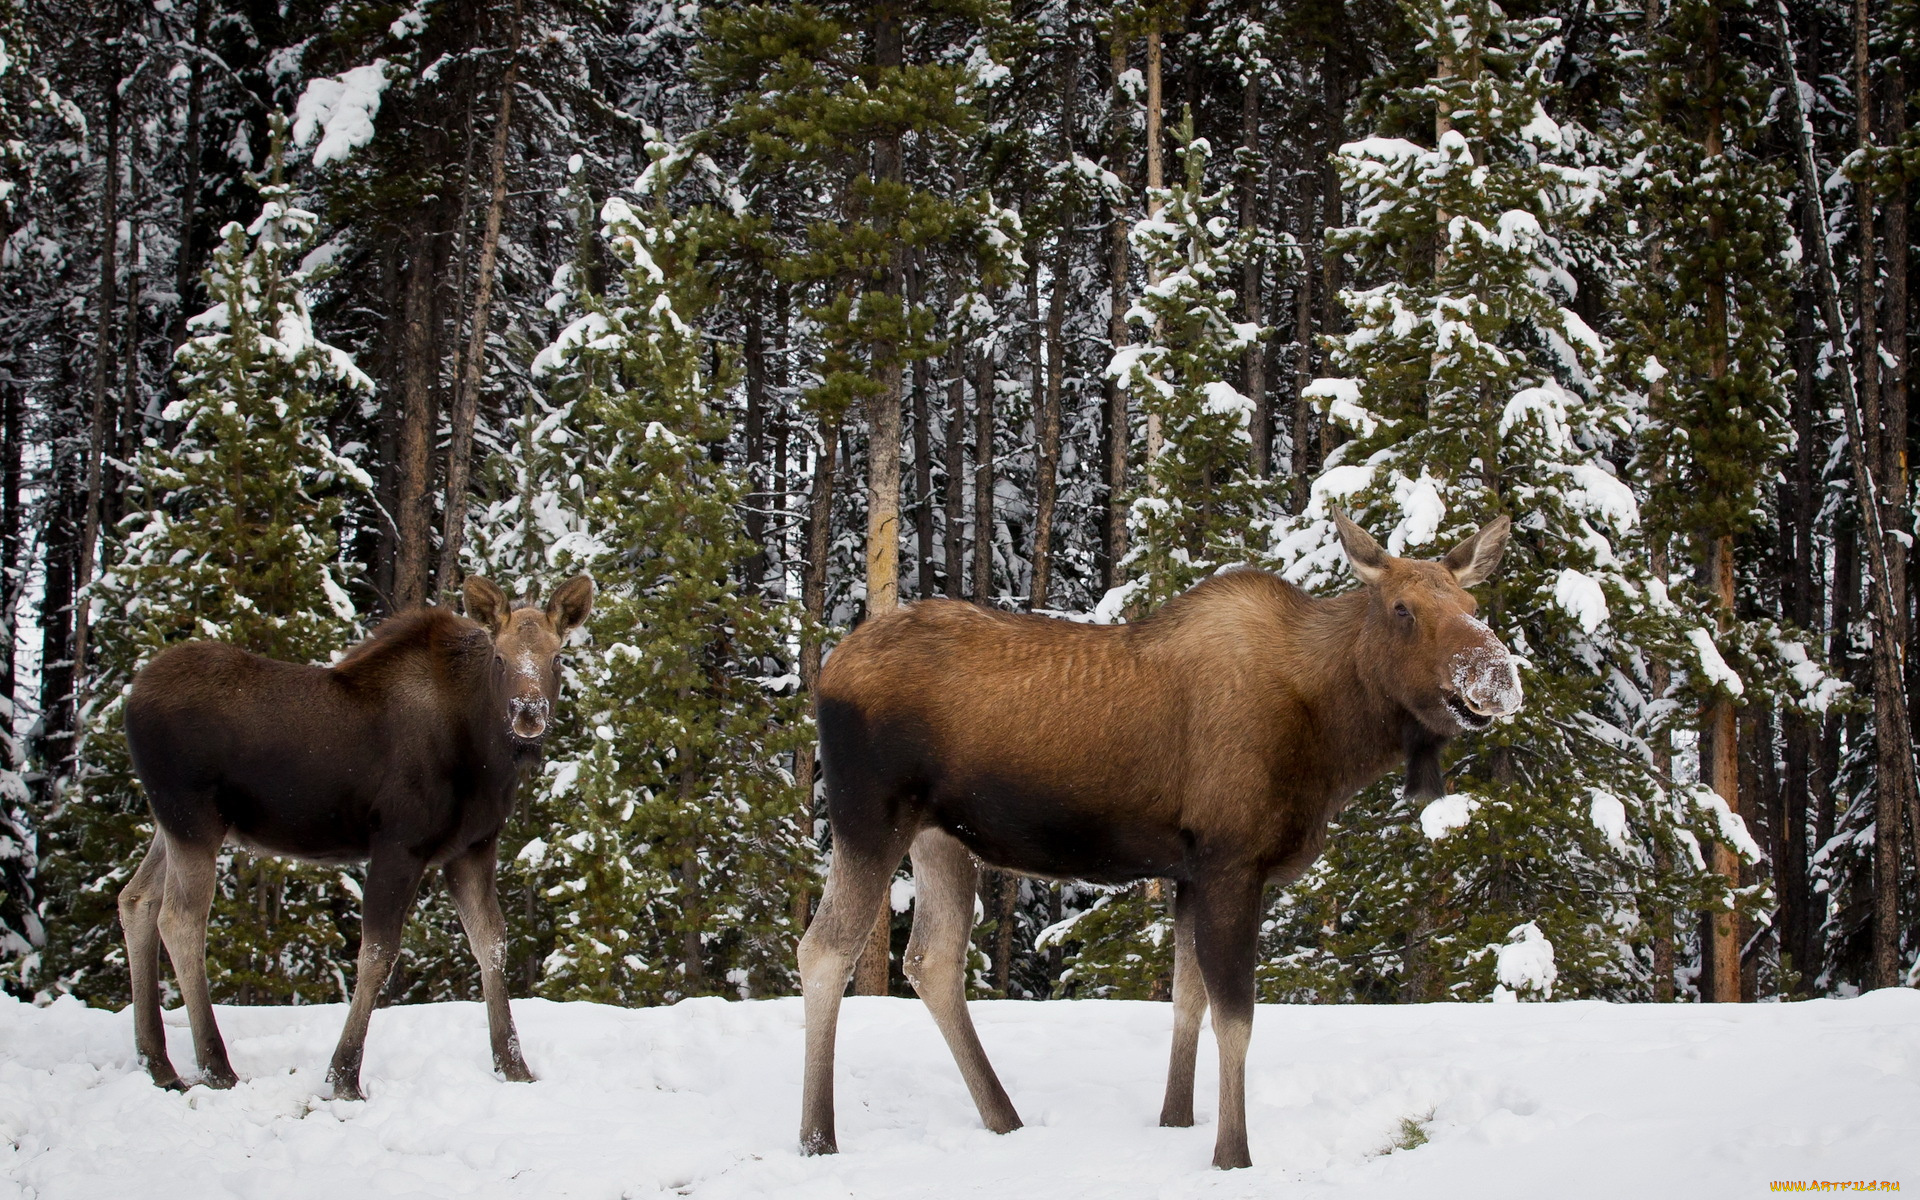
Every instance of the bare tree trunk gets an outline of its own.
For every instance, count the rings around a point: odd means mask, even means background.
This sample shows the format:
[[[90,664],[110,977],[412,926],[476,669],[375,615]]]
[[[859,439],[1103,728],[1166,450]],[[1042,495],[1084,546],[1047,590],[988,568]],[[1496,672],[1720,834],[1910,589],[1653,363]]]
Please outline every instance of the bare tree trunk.
[[[767,397],[765,332],[761,296],[755,291],[746,298],[744,358],[746,411],[744,432],[747,484],[743,524],[753,551],[746,564],[746,574],[751,586],[757,590],[764,586],[769,558],[766,545],[767,527],[766,513],[771,489],[765,477]]]
[[[1333,157],[1342,141],[1349,83],[1344,54],[1350,38],[1344,0],[1335,0],[1332,6],[1333,24],[1324,58],[1322,103],[1324,148],[1321,163],[1321,189],[1320,231],[1338,225],[1343,209],[1338,174]],[[1340,252],[1328,244],[1322,232],[1317,232],[1316,243],[1320,249],[1322,280],[1318,290],[1321,337],[1332,338],[1342,329],[1342,312],[1339,298],[1342,288],[1342,260]],[[1322,463],[1335,447],[1338,430],[1332,421],[1319,421],[1318,462]]]
[[[1157,192],[1164,187],[1164,171],[1162,157],[1162,115],[1163,103],[1161,30],[1157,14],[1148,28],[1146,39],[1146,107],[1145,116],[1147,211],[1149,216],[1156,216],[1164,205]],[[1146,414],[1146,456],[1150,463],[1162,453],[1164,438],[1160,413],[1149,410]],[[1157,267],[1149,267],[1149,286],[1158,284],[1160,279]]]
[[[964,366],[966,354],[963,339],[955,338],[950,367],[948,424],[945,439],[945,522],[943,546],[947,579],[945,593],[948,598],[959,599],[965,595],[964,577],[965,561],[963,531],[965,523],[965,395]]]
[[[1107,519],[1105,526],[1105,586],[1109,589],[1124,582],[1123,562],[1128,552],[1126,475],[1131,439],[1128,394],[1121,380],[1106,376],[1105,416]],[[1109,216],[1109,344],[1115,353],[1129,343],[1124,317],[1129,302],[1129,215],[1123,203],[1114,201]],[[1120,81],[1128,69],[1128,41],[1117,23],[1110,47],[1112,83],[1109,165],[1123,188],[1131,188],[1133,181],[1128,141],[1127,98]]]
[[[1312,214],[1311,198],[1303,196],[1301,202],[1302,214],[1298,222],[1298,243],[1300,254],[1300,270],[1295,292],[1295,336],[1297,358],[1294,373],[1291,462],[1292,484],[1290,495],[1292,513],[1299,514],[1309,502],[1312,465],[1312,406],[1303,393],[1314,377],[1313,285],[1319,242],[1318,223]]]
[[[499,241],[507,195],[506,158],[510,139],[513,98],[519,72],[522,31],[522,0],[515,0],[509,31],[508,62],[502,77],[500,102],[490,154],[490,194],[480,255],[469,337],[455,389],[447,463],[442,545],[436,589],[441,598],[449,598],[458,586],[467,515],[473,433],[485,360],[486,337]]]
[[[1775,841],[1774,871],[1779,893],[1779,914],[1783,977],[1794,993],[1803,995],[1814,971],[1807,846],[1810,795],[1820,786],[1817,740],[1808,718],[1789,710],[1782,715],[1785,750],[1781,826]],[[1782,516],[1781,575],[1785,616],[1801,630],[1813,631],[1818,610],[1813,540],[1816,494],[1820,482],[1813,463],[1815,338],[1811,299],[1804,291],[1796,296],[1797,322],[1793,341],[1797,371],[1792,417],[1797,442],[1792,469],[1779,490],[1777,507]]]
[[[1885,294],[1881,301],[1885,330],[1881,344],[1871,356],[1878,361],[1881,435],[1880,490],[1888,509],[1883,519],[1889,530],[1912,530],[1908,508],[1907,447],[1908,423],[1906,371],[1908,348],[1908,191],[1904,173],[1892,180],[1884,208]],[[1920,832],[1920,823],[1903,831],[1900,767],[1889,745],[1876,772],[1876,822],[1891,834],[1884,852],[1876,843],[1876,872],[1884,862],[1884,876],[1876,874],[1876,959],[1884,955],[1885,987],[1900,982],[1900,842]],[[1895,655],[1905,667],[1885,685],[1895,690],[1906,686],[1912,674],[1908,651],[1908,552],[1906,543],[1896,536],[1885,544],[1886,576],[1883,582],[1897,626],[1892,636],[1898,645]],[[1904,133],[1906,90],[1900,56],[1887,57],[1884,111],[1896,126],[1889,132],[1896,137]],[[1866,49],[1865,11],[1855,18],[1862,26],[1856,42],[1857,55]],[[1864,83],[1866,61],[1863,56],[1858,65]],[[1868,209],[1862,208],[1862,223],[1869,228]],[[1863,246],[1871,246],[1870,232],[1862,237]],[[1883,938],[1877,931],[1882,923],[1889,928]],[[1914,846],[1916,863],[1920,863],[1920,846]]]
[[[1062,425],[1062,393],[1065,367],[1064,312],[1071,283],[1068,277],[1070,253],[1069,220],[1062,220],[1053,265],[1053,289],[1047,317],[1047,361],[1045,387],[1039,415],[1035,521],[1030,607],[1035,610],[1046,609],[1050,603],[1053,551],[1053,526],[1055,514]]]
[[[121,98],[116,55],[108,96],[106,130],[107,150],[101,202],[101,265],[97,295],[98,317],[91,388],[91,406],[83,517],[76,559],[71,678],[75,716],[83,714],[86,706],[89,615],[85,595],[93,576],[103,505],[103,460],[109,435],[107,393],[112,374],[112,336],[117,313],[118,233]]]
[[[1839,305],[1839,285],[1826,239],[1812,238],[1816,281],[1841,388],[1841,402],[1870,577],[1868,593],[1875,625],[1872,646],[1875,733],[1877,742],[1876,815],[1881,836],[1899,827],[1898,815],[1904,806],[1909,825],[1920,831],[1920,791],[1916,790],[1908,704],[1902,685],[1904,674],[1903,614],[1895,608],[1894,577],[1884,514],[1895,509],[1881,499],[1882,483],[1877,467],[1886,461],[1868,457],[1876,442],[1877,413],[1863,413]],[[1827,228],[1811,129],[1801,106],[1798,71],[1784,0],[1776,0],[1775,21],[1783,52],[1784,96],[1796,139],[1796,162],[1813,229]],[[1863,332],[1873,327],[1873,313],[1860,313]]]
[[[824,623],[827,569],[831,543],[831,521],[839,430],[838,420],[821,420],[804,527],[804,557],[801,582],[802,625],[800,634],[799,669],[810,721],[817,719],[817,684],[823,656],[821,636]],[[810,834],[813,827],[814,796],[817,777],[817,761],[813,746],[806,746],[796,753],[795,776],[801,797],[800,828]],[[812,878],[805,874],[795,882],[794,913],[796,928],[804,929],[810,916]]]
[[[434,385],[439,360],[434,335],[435,315],[434,256],[428,215],[424,211],[415,214],[409,234],[408,269],[404,316],[401,411],[396,440],[395,518],[398,530],[392,602],[396,612],[423,604],[427,597],[431,523],[428,498],[433,475]]]
[[[933,546],[934,538],[930,414],[931,363],[923,356],[914,360],[911,395],[915,484],[914,495],[914,516],[917,558],[917,599],[931,597],[937,593]],[[910,308],[917,308],[922,302],[924,270],[917,254],[909,264],[908,289]]]
[[[1741,813],[1736,717],[1733,700],[1723,695],[1709,702],[1703,711],[1700,748],[1702,781],[1715,790],[1735,814]],[[1711,939],[1705,950],[1708,963],[1702,977],[1715,1002],[1736,1002],[1740,996],[1739,949],[1735,916],[1729,911],[1714,911],[1709,920]],[[1724,634],[1734,621],[1735,587],[1734,541],[1730,534],[1716,533],[1709,535],[1706,566],[1707,585],[1714,602],[1717,631]],[[1709,350],[1708,378],[1716,383],[1725,378],[1728,368],[1726,281],[1716,273],[1706,280],[1706,333]],[[1709,10],[1704,46],[1707,91],[1717,99],[1709,105],[1704,146],[1705,158],[1710,162],[1722,155],[1722,118],[1716,82],[1720,71],[1718,10]],[[1710,849],[1710,869],[1724,878],[1729,889],[1739,886],[1739,858],[1731,846],[1716,840]],[[1708,238],[1715,241],[1724,236],[1724,218],[1717,208],[1709,218]]]
[[[993,570],[996,377],[996,369],[991,343],[982,342],[976,353],[974,459],[973,567],[972,598],[978,604],[991,606],[995,596]]]
[[[869,446],[868,521],[866,547],[867,612],[870,617],[892,612],[899,604],[899,527],[902,366],[897,345],[876,345],[873,357],[880,387],[868,400]],[[883,995],[887,993],[890,950],[890,911],[884,898],[872,934],[854,969],[854,992],[859,995]],[[882,79],[903,65],[903,47],[900,11],[892,4],[881,4],[874,11],[873,34],[874,60]],[[874,140],[874,178],[884,184],[898,185],[903,176],[899,132],[892,130]],[[889,297],[902,295],[903,254],[896,242],[882,284]]]
[[[1266,370],[1266,339],[1263,335],[1244,351],[1245,392],[1252,405],[1249,431],[1252,443],[1251,469],[1256,476],[1265,477],[1272,473],[1271,452],[1273,435],[1271,407],[1267,389]],[[1259,213],[1259,182],[1261,177],[1259,149],[1260,90],[1258,74],[1250,71],[1243,88],[1242,119],[1242,145],[1246,156],[1240,206],[1240,226],[1250,237],[1257,232]],[[1250,249],[1243,265],[1241,298],[1247,321],[1257,327],[1263,326],[1263,265],[1258,250]]]
[[[0,640],[0,718],[9,737],[0,746],[10,746],[18,683],[17,660],[19,603],[24,590],[25,570],[21,562],[22,527],[23,383],[9,372],[7,378],[0,380],[0,493]],[[0,765],[17,768],[18,761],[6,761]]]
[[[187,105],[183,154],[183,177],[180,196],[179,238],[175,266],[176,307],[169,335],[170,346],[176,350],[186,341],[193,282],[197,273],[193,250],[201,178],[202,138],[206,41],[212,6],[209,0],[196,0],[193,21],[193,51],[188,67]],[[168,371],[169,388],[174,376]]]
[[[143,421],[140,369],[140,349],[142,333],[140,303],[141,279],[141,226],[137,217],[129,222],[128,257],[124,292],[121,364],[122,392],[115,457],[122,463],[131,463],[139,444]],[[103,528],[114,528],[124,514],[123,488],[107,486],[102,495]],[[137,213],[141,206],[136,177],[130,210]]]

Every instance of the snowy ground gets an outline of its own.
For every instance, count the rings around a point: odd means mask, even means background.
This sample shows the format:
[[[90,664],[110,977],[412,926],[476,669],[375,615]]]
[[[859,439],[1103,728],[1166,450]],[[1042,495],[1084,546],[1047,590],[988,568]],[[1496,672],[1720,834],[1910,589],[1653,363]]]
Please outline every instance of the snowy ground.
[[[1762,1196],[1773,1179],[1896,1180],[1920,1191],[1920,993],[1902,989],[1851,1000],[1736,1007],[1573,1004],[1261,1008],[1254,1033],[1249,1082],[1252,1171],[1212,1172],[1213,1045],[1203,1040],[1199,1126],[1183,1131],[1156,1128],[1170,1016],[1167,1006],[1127,1002],[975,1003],[975,1021],[1028,1128],[1001,1138],[983,1131],[931,1019],[916,1002],[857,998],[846,1003],[841,1033],[840,1156],[805,1160],[795,1151],[802,1027],[800,1003],[699,1001],[648,1011],[519,1000],[515,1013],[538,1084],[508,1085],[491,1076],[480,1006],[450,1003],[377,1012],[366,1058],[367,1103],[318,1099],[342,1007],[220,1010],[241,1086],[230,1092],[161,1093],[134,1065],[130,1017],[63,1002],[41,1010],[0,998],[0,1198],[344,1197],[874,1197],[1485,1197]],[[167,1014],[173,1055],[183,1069],[192,1059],[183,1014]],[[1408,1118],[1423,1123],[1428,1143],[1386,1153]]]

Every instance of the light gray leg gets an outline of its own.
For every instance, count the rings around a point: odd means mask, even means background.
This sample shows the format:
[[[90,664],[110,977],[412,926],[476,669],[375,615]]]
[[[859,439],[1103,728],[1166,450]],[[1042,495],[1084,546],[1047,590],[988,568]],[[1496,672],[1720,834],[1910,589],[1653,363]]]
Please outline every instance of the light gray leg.
[[[370,861],[363,903],[363,928],[355,984],[348,1017],[329,1069],[328,1078],[335,1099],[364,1100],[359,1077],[370,1016],[399,951],[404,922],[424,872],[424,863],[403,852],[376,853]]]
[[[1193,927],[1196,955],[1213,1015],[1213,1026],[1219,1053],[1219,1108],[1214,1167],[1227,1169],[1250,1166],[1245,1110],[1245,1063],[1255,1008],[1255,970],[1262,884],[1259,879],[1231,876],[1199,880],[1192,889],[1194,901]]]
[[[1193,935],[1194,905],[1189,886],[1181,883],[1176,889],[1174,901],[1175,948],[1172,1004],[1175,1018],[1169,1070],[1160,1124],[1169,1127],[1189,1127],[1193,1125],[1194,1082],[1200,1026],[1208,1005],[1206,989],[1197,961]]]
[[[978,870],[969,852],[955,837],[930,827],[919,834],[911,846],[916,891],[912,932],[905,956],[905,974],[931,1012],[956,1061],[986,1128],[1004,1134],[1023,1125],[983,1050],[967,1009],[965,966],[968,941],[973,919]]]
[[[804,999],[806,1048],[800,1140],[802,1152],[809,1155],[837,1153],[834,1111],[834,1061],[838,1011],[851,971],[876,919],[900,856],[898,849],[862,853],[837,838],[824,897],[800,944],[798,958]]]
[[[158,974],[160,941],[159,922],[166,882],[166,852],[164,838],[157,833],[147,853],[118,898],[118,910],[127,949],[137,1053],[157,1086],[183,1091],[185,1086],[169,1059],[162,1020]]]
[[[507,933],[496,892],[497,846],[491,838],[484,845],[450,861],[444,869],[449,889],[480,969],[495,1069],[508,1081],[531,1082],[535,1078],[525,1063],[511,1014],[504,968]]]
[[[174,968],[192,1028],[198,1065],[208,1086],[221,1089],[232,1087],[237,1081],[216,1023],[210,999],[205,954],[207,924],[216,888],[219,844],[195,845],[163,835],[166,884],[157,926]]]

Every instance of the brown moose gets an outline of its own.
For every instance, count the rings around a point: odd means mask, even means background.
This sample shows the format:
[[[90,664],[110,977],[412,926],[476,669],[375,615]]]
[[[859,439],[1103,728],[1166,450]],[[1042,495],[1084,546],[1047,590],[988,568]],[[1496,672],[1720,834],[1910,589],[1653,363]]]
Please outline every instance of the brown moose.
[[[1519,678],[1507,650],[1474,615],[1470,588],[1494,571],[1508,541],[1509,520],[1498,518],[1435,563],[1394,558],[1340,512],[1334,518],[1360,590],[1319,600],[1266,571],[1222,572],[1133,625],[1097,626],[932,600],[874,618],[848,636],[827,661],[818,687],[819,727],[834,854],[824,900],[799,947],[807,1041],[801,1134],[803,1152],[834,1153],[833,1055],[841,994],[902,854],[911,851],[917,897],[904,970],[950,1046],[986,1127],[1004,1133],[1022,1124],[986,1057],[966,1010],[964,962],[980,862],[1033,875],[1117,884],[1160,877],[1175,882],[1174,1039],[1161,1125],[1191,1126],[1198,1026],[1210,1002],[1221,1061],[1215,1167],[1249,1166],[1243,1078],[1254,1009],[1254,972],[1263,888],[1295,880],[1320,853],[1330,818],[1357,793],[1405,760],[1410,794],[1427,799],[1444,790],[1438,753],[1450,738],[1518,710]]]
[[[127,945],[138,1053],[160,1087],[185,1088],[167,1055],[158,988],[158,944],[163,941],[182,990],[204,1083],[222,1089],[237,1082],[211,1008],[205,962],[205,938],[220,849],[229,840],[259,852],[330,864],[367,861],[362,938],[350,1010],[327,1076],[336,1098],[361,1099],[359,1073],[370,1014],[397,955],[406,916],[426,870],[442,869],[481,971],[495,1069],[511,1081],[532,1081],[513,1026],[504,976],[504,923],[496,895],[497,842],[523,772],[540,757],[559,683],[561,646],[592,609],[593,582],[581,575],[558,587],[546,607],[514,607],[495,584],[475,576],[464,585],[468,618],[431,606],[391,618],[331,668],[282,663],[215,642],[190,642],[166,649],[137,675],[126,708],[126,741],[157,826],[154,843],[117,901]]]

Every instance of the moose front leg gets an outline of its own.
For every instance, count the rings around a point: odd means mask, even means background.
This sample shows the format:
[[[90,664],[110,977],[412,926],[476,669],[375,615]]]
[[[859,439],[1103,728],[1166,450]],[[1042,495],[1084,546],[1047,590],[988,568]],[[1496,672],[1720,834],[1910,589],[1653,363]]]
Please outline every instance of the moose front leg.
[[[358,1080],[370,1016],[399,951],[406,915],[411,907],[426,865],[419,859],[401,850],[376,851],[370,862],[364,894],[362,941],[358,957],[356,980],[348,1017],[329,1070],[328,1077],[335,1099],[364,1100]]]
[[[496,885],[497,841],[491,837],[445,865],[445,876],[469,943],[479,965],[495,1070],[510,1082],[532,1082],[535,1078],[524,1059],[511,1013],[505,973],[506,927],[498,902]]]

